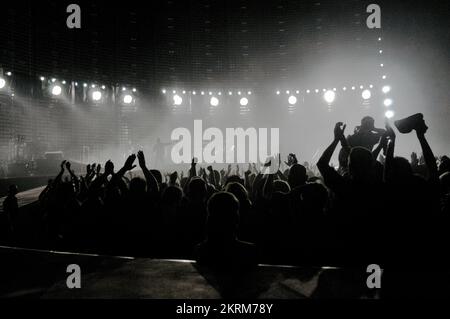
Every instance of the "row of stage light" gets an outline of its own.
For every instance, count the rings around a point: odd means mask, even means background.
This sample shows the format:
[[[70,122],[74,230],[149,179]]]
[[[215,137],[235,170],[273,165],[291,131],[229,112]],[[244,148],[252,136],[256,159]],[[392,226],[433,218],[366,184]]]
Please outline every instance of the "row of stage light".
[[[95,103],[101,103],[107,95],[107,89],[105,85],[102,85],[73,82],[68,83],[64,80],[58,80],[54,78],[47,79],[41,75],[40,79],[44,89],[52,96],[56,98],[62,97],[69,86],[76,87],[81,86],[89,99]],[[181,106],[186,95],[198,96],[209,96],[209,103],[212,107],[216,107],[220,105],[220,99],[225,95],[232,96],[236,95],[239,96],[239,103],[241,107],[247,107],[249,104],[249,99],[253,91],[230,91],[222,93],[221,91],[217,92],[207,91],[188,91],[184,90],[180,91],[175,90],[169,91],[163,88],[162,93],[165,95],[172,93],[172,102],[174,106]],[[330,106],[334,103],[338,94],[338,88],[317,90],[312,90],[308,89],[303,91],[306,95],[315,93],[317,94],[322,92],[324,101]],[[130,105],[136,101],[136,95],[137,90],[135,88],[129,89],[123,87],[119,89],[119,96],[120,102],[126,105]],[[299,90],[287,90],[283,92],[277,90],[275,95],[281,95],[284,93],[288,96],[287,101],[290,106],[295,106],[298,101],[298,96],[302,92]],[[375,86],[369,85],[367,89],[363,85],[359,85],[362,100],[368,102],[372,97],[372,91]],[[8,80],[3,76],[0,76],[0,91],[6,88]],[[393,103],[392,98],[386,97],[383,101],[383,105],[388,109]],[[381,92],[386,95],[392,90],[388,84],[381,87]],[[358,89],[356,86],[347,87],[343,86],[341,91],[354,91]],[[391,119],[394,115],[393,110],[387,110],[384,115]],[[12,75],[10,71],[5,73],[8,78]]]
[[[55,78],[50,78],[48,79],[43,76],[39,77],[42,84],[42,88],[45,94],[53,98],[57,98],[70,97],[70,93],[80,87],[82,90],[86,98],[95,103],[101,103],[105,101],[109,91],[117,92],[117,94],[112,94],[118,97],[121,103],[128,105],[135,103],[137,92],[137,88],[127,88],[125,87],[111,88],[104,85],[92,84],[84,83],[80,84],[77,82],[68,82],[64,80],[59,80]],[[12,72],[7,72],[2,76],[0,73],[0,93],[6,93],[14,97],[14,92],[10,89],[9,84],[11,81],[7,78],[12,76]]]
[[[194,95],[209,96],[209,104],[214,107],[219,106],[221,96],[225,95],[221,91],[217,92],[193,91],[185,91],[169,90],[163,89],[161,93],[171,96],[173,105],[178,106],[182,105],[187,94],[188,95]],[[338,94],[338,89],[334,88],[332,89],[325,89],[305,90],[305,94],[310,94],[323,92],[323,100],[330,106],[334,103]],[[232,92],[234,91],[228,91],[228,96],[239,95],[239,104],[242,106],[246,106],[249,104],[249,100],[247,96],[252,95],[251,91],[244,92],[242,91]],[[285,92],[287,96],[287,101],[290,106],[296,105],[298,101],[298,97],[297,96],[301,94],[300,90],[293,90],[295,91],[286,90]],[[369,88],[365,88],[361,85],[359,88],[361,91],[361,99],[366,102],[372,98],[372,93],[373,85],[369,85]],[[393,104],[393,100],[389,97],[383,98],[383,104],[387,109]],[[385,96],[391,91],[391,87],[388,84],[381,87],[381,91]],[[386,117],[391,118],[395,115],[392,110],[387,110],[385,113]],[[354,85],[349,88],[343,86],[342,91],[346,91],[349,90],[354,91],[357,89]],[[282,95],[281,91],[276,91],[276,95]]]
[[[89,99],[95,103],[100,103],[104,100],[107,95],[107,87],[104,85],[93,84],[83,83],[82,85],[77,82],[72,82],[68,83],[64,80],[59,81],[55,78],[47,79],[41,75],[40,79],[43,84],[44,89],[48,89],[48,91],[52,96],[57,98],[63,95],[64,89],[67,85],[72,87],[74,89],[81,86]],[[136,88],[129,89],[123,86],[119,91],[119,97],[121,102],[128,105],[134,103],[136,99],[135,95],[137,91]]]

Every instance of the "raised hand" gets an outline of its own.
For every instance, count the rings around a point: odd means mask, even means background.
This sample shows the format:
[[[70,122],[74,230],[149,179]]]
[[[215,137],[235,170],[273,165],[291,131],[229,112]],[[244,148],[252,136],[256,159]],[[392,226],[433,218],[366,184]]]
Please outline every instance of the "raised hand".
[[[337,122],[334,129],[334,139],[337,141],[342,139],[345,138],[344,133],[346,126],[346,124],[341,123],[343,122]]]
[[[98,164],[96,168],[96,175],[99,176],[100,174],[101,168],[101,164]]]
[[[139,152],[138,150],[137,156],[139,165],[141,169],[146,168],[146,165],[145,156],[142,150],[140,150]]]
[[[66,169],[69,171],[71,170],[71,164],[68,160],[65,164]]]
[[[127,159],[123,167],[126,171],[129,171],[136,167],[136,165],[133,165],[134,161],[136,160],[136,156],[135,154],[131,154]]]

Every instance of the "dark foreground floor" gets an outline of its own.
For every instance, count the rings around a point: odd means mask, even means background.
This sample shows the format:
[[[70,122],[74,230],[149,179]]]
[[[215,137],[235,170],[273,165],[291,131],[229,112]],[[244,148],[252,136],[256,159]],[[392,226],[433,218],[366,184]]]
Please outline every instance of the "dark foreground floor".
[[[288,299],[318,297],[357,298],[376,297],[376,291],[368,291],[365,287],[367,275],[355,271],[332,268],[313,269],[290,267],[259,265],[253,272],[240,275],[232,275],[219,274],[200,268],[192,261],[156,260],[142,258],[112,257],[29,250],[0,247],[0,297],[57,298],[138,298],[201,299],[229,297],[234,298],[275,298]],[[66,271],[69,264],[78,264],[81,269],[81,289],[67,289],[66,280],[69,275]]]

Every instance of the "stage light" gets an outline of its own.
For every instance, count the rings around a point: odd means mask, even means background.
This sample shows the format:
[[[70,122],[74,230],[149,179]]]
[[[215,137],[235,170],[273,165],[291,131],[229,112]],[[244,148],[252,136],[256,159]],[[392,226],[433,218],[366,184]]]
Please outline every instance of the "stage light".
[[[246,106],[248,103],[249,102],[247,98],[244,97],[240,99],[240,105],[242,106]]]
[[[360,85],[360,89],[364,89],[364,86],[362,85]]]
[[[335,92],[331,90],[329,90],[325,92],[324,97],[325,101],[329,104],[333,103],[335,99]]]
[[[336,92],[338,90],[336,88],[332,88],[334,89],[332,90]]]
[[[348,89],[345,87],[343,87],[343,91],[346,91]]]
[[[181,105],[183,100],[179,95],[174,95],[173,98],[174,105]]]
[[[88,86],[87,83],[84,83],[83,86],[84,87],[86,88]]]
[[[51,91],[52,95],[59,96],[61,94],[62,90],[61,86],[57,85],[55,85],[53,86]]]
[[[205,94],[203,90],[201,93],[201,95],[204,95]]]
[[[124,95],[123,99],[123,103],[128,104],[132,103],[133,99],[133,97],[129,94],[125,94],[127,95]]]
[[[379,53],[382,54],[383,52],[383,50],[379,50]]]
[[[65,85],[66,83],[65,79],[64,81],[63,79],[62,84]]]
[[[100,87],[104,90],[107,88],[105,87],[107,86],[103,85]]]
[[[210,105],[216,107],[214,106],[218,106],[219,105],[219,101],[218,98],[214,97],[213,96],[210,100]]]
[[[296,94],[299,94],[301,92],[298,90],[296,90]]]
[[[383,39],[380,37],[379,36],[378,41],[381,41]]]
[[[277,91],[276,94],[279,95],[280,95],[280,91]]]
[[[183,89],[182,94],[186,94],[186,91],[184,90]]]
[[[319,93],[319,89],[315,89],[315,93]]]
[[[52,83],[56,82],[56,80],[57,79],[53,78],[51,80]]]
[[[355,86],[352,86],[351,89],[354,90],[355,90]]]
[[[242,92],[238,91],[238,95],[241,95],[241,93]]]
[[[196,91],[193,91],[192,94],[195,95],[196,95]]]
[[[288,99],[289,104],[291,105],[295,105],[297,102],[297,98],[295,96],[291,95]]]
[[[381,62],[380,67],[384,67],[384,64],[382,63]]]
[[[92,98],[94,101],[98,101],[101,100],[102,96],[102,93],[100,91],[96,90],[95,91],[94,90],[92,94]]]
[[[133,87],[132,92],[136,92],[137,90],[138,89],[134,88]]]
[[[370,83],[369,88],[373,88],[373,85],[371,84]]]
[[[390,92],[391,88],[392,87],[385,85],[387,86],[383,86],[382,88],[382,92],[386,94]]]
[[[45,79],[45,77],[41,76],[40,79],[42,81],[46,80]]]
[[[362,94],[362,98],[365,100],[367,100],[371,98],[371,91],[367,89],[363,91]]]
[[[212,92],[209,92],[210,97],[212,94]]]
[[[175,94],[177,93],[176,90],[173,90],[172,93]]]
[[[288,90],[287,89],[286,94],[290,94],[290,91]]]
[[[232,93],[230,90],[228,93],[231,97]]]
[[[382,79],[386,79],[387,77],[388,76],[384,75],[383,74]]]
[[[218,92],[218,95],[221,96],[223,94],[220,92]]]
[[[1,78],[0,79],[0,89],[3,89],[5,87],[6,83],[5,79]]]
[[[164,89],[162,89],[162,93],[165,94],[166,94],[166,90]]]
[[[321,90],[324,92],[328,91],[324,88],[324,89]]]
[[[11,76],[12,74],[9,70],[6,74],[7,76]]]
[[[385,112],[385,117],[389,119],[394,117],[395,113],[393,112],[395,111],[389,110]]]
[[[77,86],[78,86],[78,82],[75,82],[74,85]]]
[[[247,92],[249,96],[250,95],[253,93],[250,91]]]
[[[388,107],[392,105],[393,103],[392,99],[388,98],[389,99],[385,99],[383,103],[384,105],[384,106]]]
[[[92,83],[91,88],[95,88],[96,86],[97,85],[93,84]],[[125,89],[126,88],[121,89],[124,91]]]

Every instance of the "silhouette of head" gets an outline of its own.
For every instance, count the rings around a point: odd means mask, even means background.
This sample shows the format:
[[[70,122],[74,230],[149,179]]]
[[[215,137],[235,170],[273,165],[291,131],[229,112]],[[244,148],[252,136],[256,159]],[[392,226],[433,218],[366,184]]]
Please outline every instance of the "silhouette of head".
[[[400,180],[405,180],[405,179],[410,177],[413,175],[413,171],[410,163],[406,158],[400,157],[394,157],[393,161],[392,162],[392,173],[395,179]]]
[[[226,191],[234,195],[238,200],[241,205],[246,201],[248,201],[249,200],[248,193],[244,186],[242,184],[234,182],[232,182],[227,185],[225,189]]]
[[[190,199],[196,201],[200,201],[205,199],[207,192],[207,186],[204,180],[200,178],[196,177],[195,177],[189,182],[188,189],[188,194],[187,194]]]
[[[368,131],[370,131],[374,129],[374,125],[375,121],[372,117],[368,116],[364,117],[363,117],[361,121],[361,130]]]
[[[207,207],[208,212],[207,223],[208,238],[227,239],[234,238],[238,229],[239,219],[239,201],[234,195],[228,192],[217,192],[209,199]]]
[[[12,184],[14,185],[10,185],[8,189],[8,194],[12,196],[14,196],[18,193],[18,189],[17,185],[16,185]]]
[[[306,169],[303,165],[299,164],[295,164],[290,168],[288,178],[288,182],[291,188],[292,189],[298,186],[304,185],[306,183],[308,176],[307,178],[307,173]]]
[[[164,191],[161,199],[163,203],[168,204],[179,204],[181,201],[183,194],[182,189],[177,186],[168,186]]]
[[[146,191],[146,181],[143,179],[139,177],[135,177],[133,178],[132,178],[129,184],[129,189],[132,195],[140,195],[145,193]]]
[[[365,179],[368,177],[372,177],[374,172],[374,162],[372,154],[369,150],[363,147],[353,147],[350,153],[348,163],[350,176],[354,179]]]

